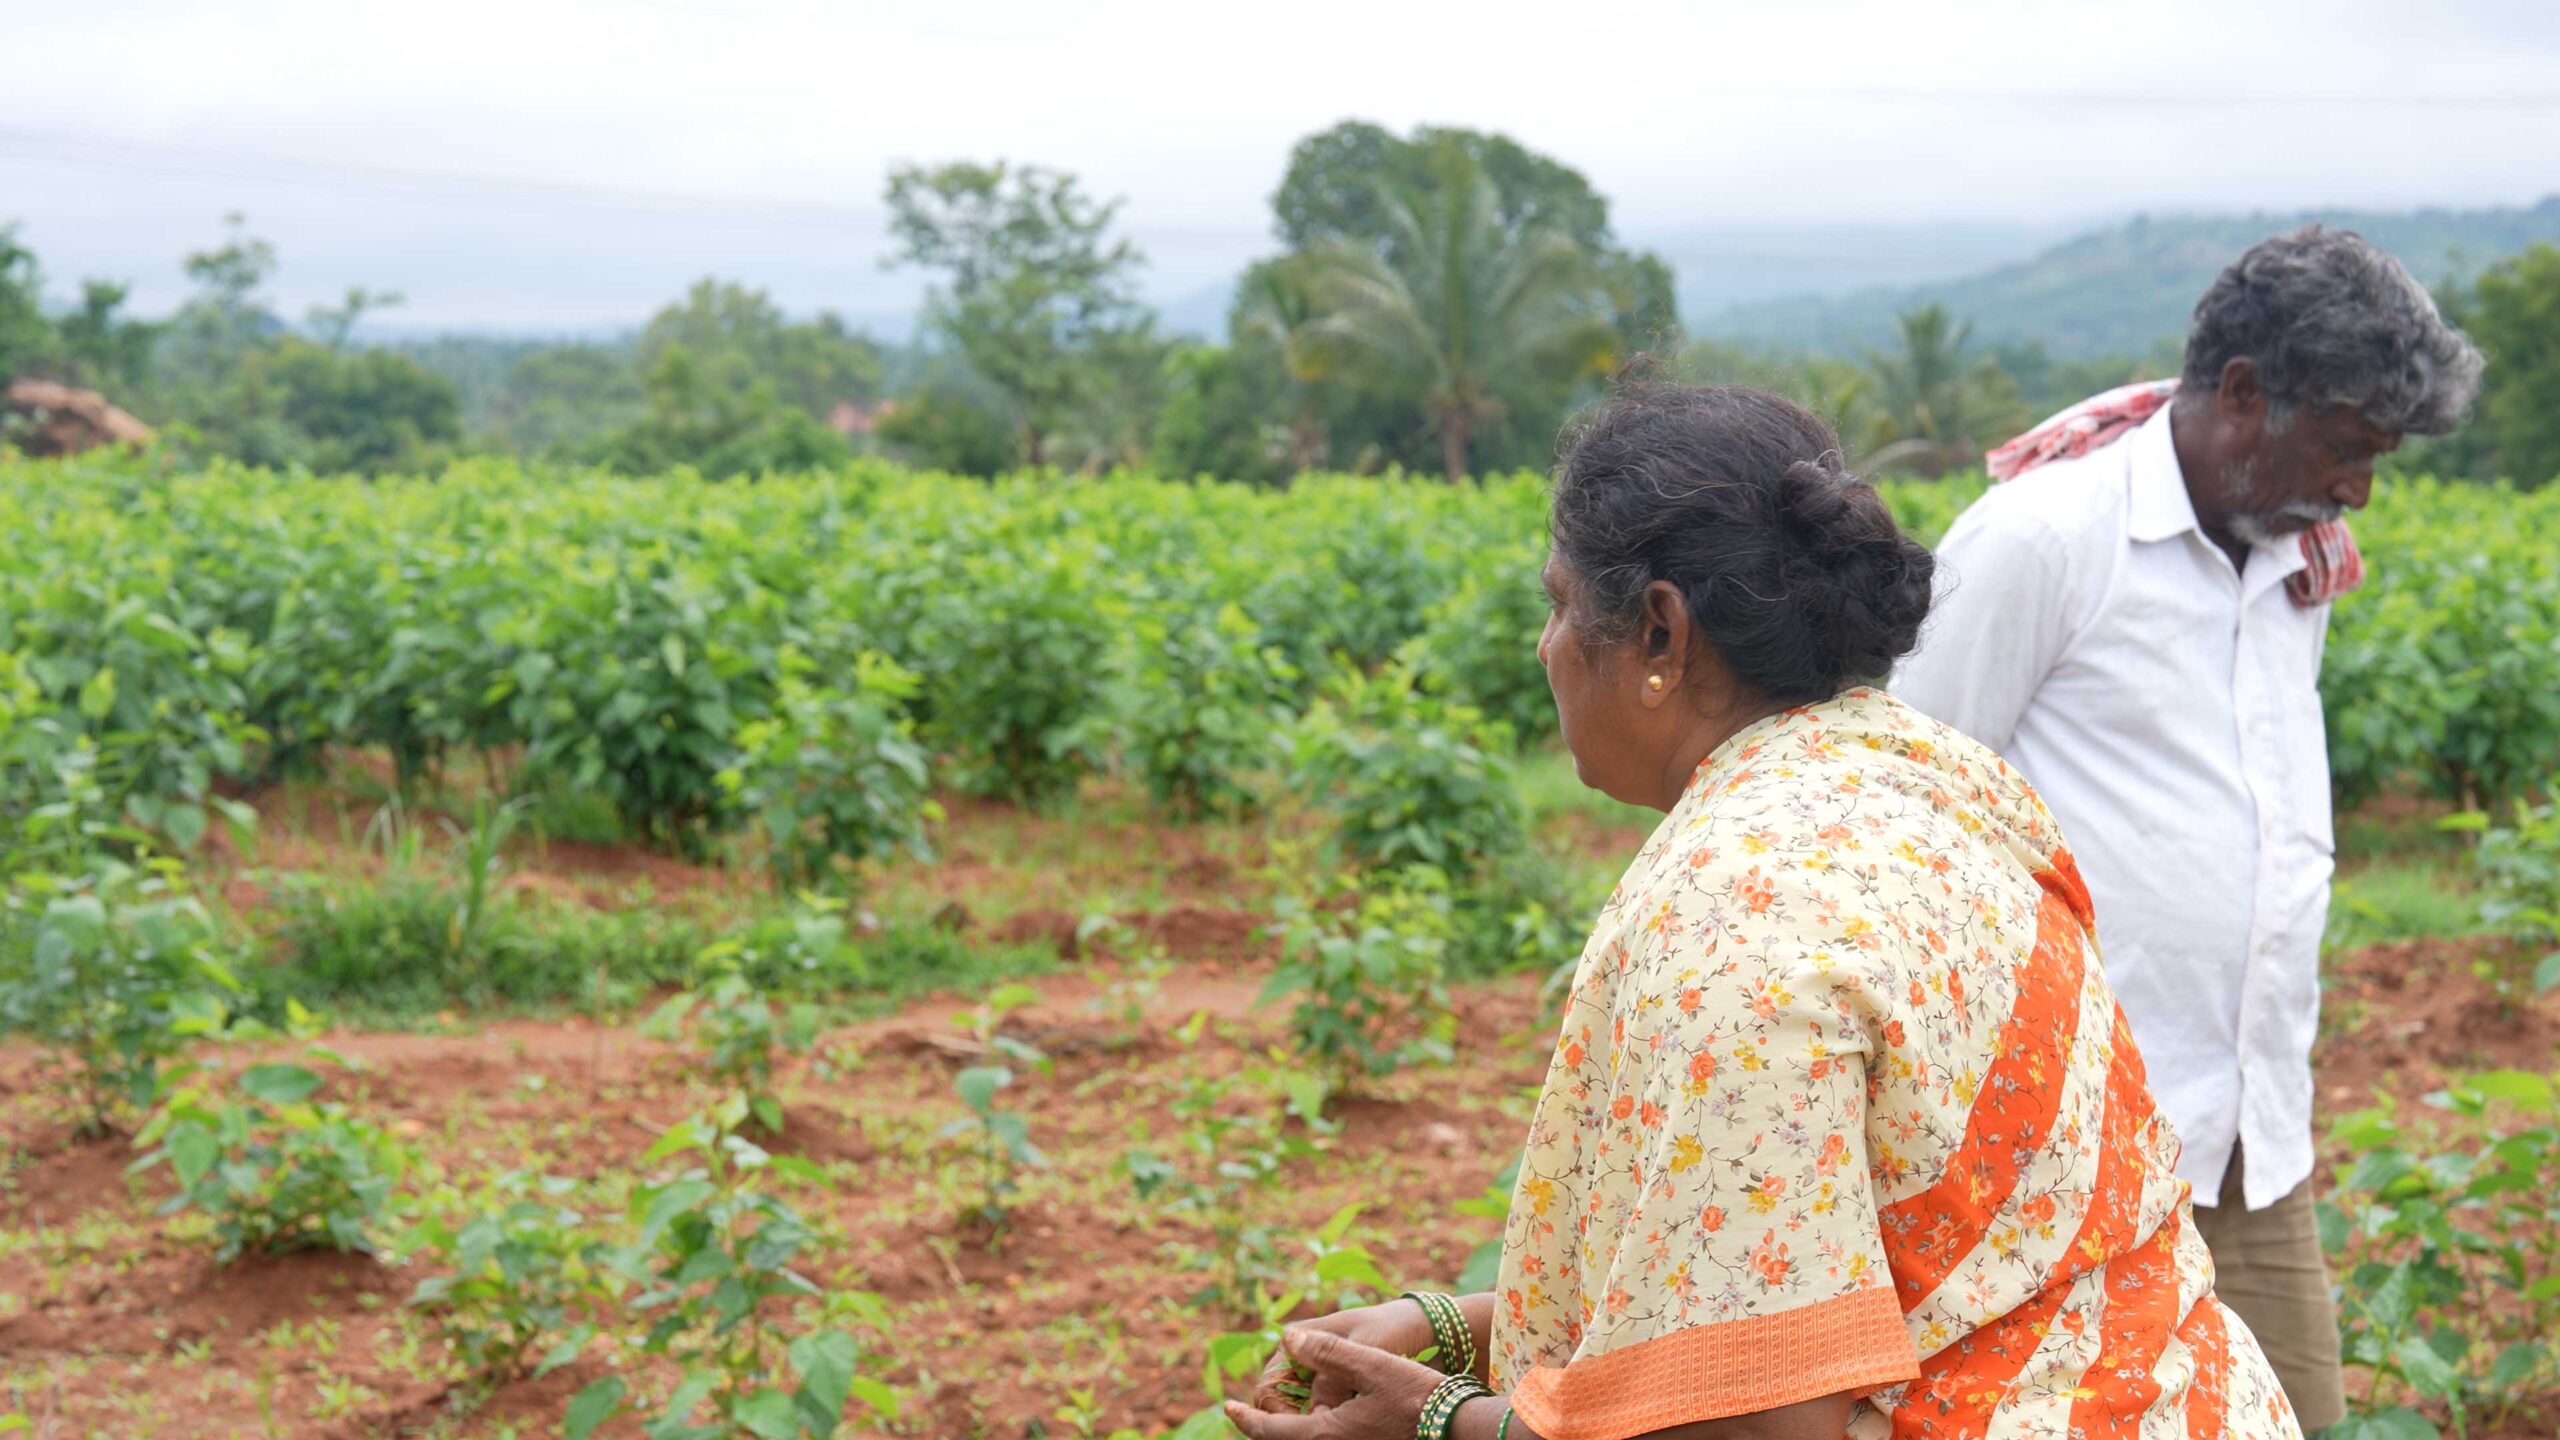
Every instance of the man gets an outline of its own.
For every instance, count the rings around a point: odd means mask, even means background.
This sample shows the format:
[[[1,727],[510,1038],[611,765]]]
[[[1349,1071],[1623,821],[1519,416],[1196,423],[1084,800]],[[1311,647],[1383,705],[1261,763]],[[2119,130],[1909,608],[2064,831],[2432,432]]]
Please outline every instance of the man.
[[[2482,360],[2400,264],[2353,233],[2312,227],[2260,242],[2217,278],[2193,312],[2181,381],[2124,388],[2068,412],[1992,455],[1994,475],[2025,478],[1995,487],[1961,517],[1939,550],[1939,597],[1920,647],[1894,677],[1901,698],[1998,749],[2043,793],[2094,894],[2106,969],[2138,1041],[2156,1097],[2176,1128],[2220,1296],[2252,1326],[2309,1433],[2344,1415],[2336,1318],[2312,1213],[2312,1046],[2333,846],[2328,767],[2317,678],[2331,601],[2363,575],[2341,517],[2370,498],[2374,462],[2407,436],[2453,429],[2477,389]]]

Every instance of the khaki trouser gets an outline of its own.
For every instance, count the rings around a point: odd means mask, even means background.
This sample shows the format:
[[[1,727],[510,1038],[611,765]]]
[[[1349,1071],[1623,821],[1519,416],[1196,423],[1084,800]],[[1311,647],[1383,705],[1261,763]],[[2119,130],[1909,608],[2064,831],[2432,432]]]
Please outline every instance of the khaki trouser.
[[[2249,1326],[2275,1370],[2306,1435],[2342,1420],[2345,1406],[2337,1315],[2324,1256],[2317,1237],[2311,1182],[2307,1180],[2267,1208],[2251,1211],[2244,1209],[2242,1153],[2236,1144],[2215,1206],[2195,1206],[2196,1225],[2215,1262],[2215,1293]]]

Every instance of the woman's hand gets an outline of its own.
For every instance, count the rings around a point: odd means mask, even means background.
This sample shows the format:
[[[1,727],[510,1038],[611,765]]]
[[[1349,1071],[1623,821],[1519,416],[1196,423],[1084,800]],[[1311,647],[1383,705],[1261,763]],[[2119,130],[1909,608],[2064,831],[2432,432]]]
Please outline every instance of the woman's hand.
[[[1317,1393],[1348,1397],[1312,1413],[1300,1414],[1290,1405],[1278,1413],[1232,1401],[1225,1403],[1226,1417],[1250,1440],[1403,1440],[1415,1434],[1424,1402],[1445,1376],[1429,1366],[1324,1329],[1321,1321],[1284,1332],[1283,1352],[1314,1373]],[[1274,1358],[1285,1374],[1287,1360]]]
[[[1412,1358],[1435,1345],[1437,1339],[1419,1303],[1401,1298],[1379,1304],[1349,1309],[1290,1327],[1282,1348],[1274,1351],[1258,1381],[1252,1399],[1253,1408],[1275,1414],[1295,1414],[1334,1406],[1350,1398],[1351,1391],[1342,1377],[1318,1373],[1312,1384],[1312,1394],[1303,1404],[1282,1388],[1304,1379],[1293,1372],[1290,1356],[1297,1338],[1312,1334],[1330,1334],[1400,1358]]]

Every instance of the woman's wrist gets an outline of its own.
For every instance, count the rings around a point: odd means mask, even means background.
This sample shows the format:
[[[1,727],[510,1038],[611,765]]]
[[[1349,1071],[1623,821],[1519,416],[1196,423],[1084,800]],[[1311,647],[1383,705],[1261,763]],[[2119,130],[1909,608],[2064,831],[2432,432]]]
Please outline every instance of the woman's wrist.
[[[1491,1331],[1496,1301],[1495,1293],[1488,1291],[1459,1297],[1458,1304],[1474,1342],[1474,1353],[1477,1358],[1477,1375],[1490,1384]],[[1520,1433],[1515,1425],[1513,1435]]]

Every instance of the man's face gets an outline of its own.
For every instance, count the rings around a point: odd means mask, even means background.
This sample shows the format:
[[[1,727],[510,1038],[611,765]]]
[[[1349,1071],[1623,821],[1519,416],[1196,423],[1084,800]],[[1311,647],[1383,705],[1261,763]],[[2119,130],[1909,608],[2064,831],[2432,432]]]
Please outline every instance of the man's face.
[[[2281,434],[2264,428],[2244,460],[2230,470],[2224,522],[2233,534],[2252,545],[2269,544],[2363,507],[2371,496],[2375,460],[2399,447],[2401,435],[2376,427],[2355,411],[2299,412]]]

